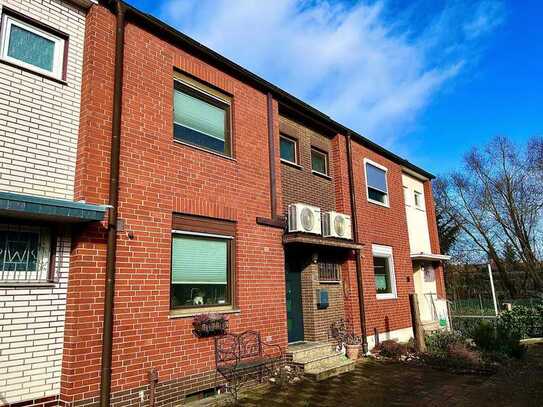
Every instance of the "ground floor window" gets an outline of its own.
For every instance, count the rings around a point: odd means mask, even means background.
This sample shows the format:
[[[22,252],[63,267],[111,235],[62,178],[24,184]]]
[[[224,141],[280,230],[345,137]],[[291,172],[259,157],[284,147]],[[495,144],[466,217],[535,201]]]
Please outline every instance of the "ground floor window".
[[[341,271],[341,265],[335,262],[328,260],[323,260],[319,259],[318,264],[318,274],[320,282],[339,282],[341,279],[340,275]]]
[[[46,227],[41,227],[19,224],[0,224],[0,282],[46,282],[51,280],[51,258],[52,246],[51,229]]]
[[[376,291],[378,299],[385,299],[396,298],[396,284],[394,270],[394,265],[392,252],[392,248],[388,246],[372,245],[373,258],[373,262],[375,281]]]
[[[234,236],[233,231],[228,224],[213,225],[210,220],[191,217],[185,228],[182,223],[190,217],[174,219],[174,228],[172,236],[171,273],[171,308],[191,308],[232,305],[233,258]],[[183,230],[176,228],[176,223]]]

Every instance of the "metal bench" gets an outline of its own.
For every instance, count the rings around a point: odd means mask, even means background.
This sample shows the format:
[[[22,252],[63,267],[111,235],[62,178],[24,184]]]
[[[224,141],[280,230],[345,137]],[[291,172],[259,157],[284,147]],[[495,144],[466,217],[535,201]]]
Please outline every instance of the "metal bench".
[[[247,331],[239,334],[229,333],[214,338],[215,342],[216,378],[216,384],[219,373],[232,388],[253,379],[260,381],[266,376],[270,375],[284,362],[284,355],[281,346],[262,342],[260,332],[252,331]]]

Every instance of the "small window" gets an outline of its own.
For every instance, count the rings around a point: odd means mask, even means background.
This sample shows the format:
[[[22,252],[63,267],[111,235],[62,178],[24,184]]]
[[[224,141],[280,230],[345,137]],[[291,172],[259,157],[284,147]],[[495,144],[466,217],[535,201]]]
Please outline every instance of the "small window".
[[[411,206],[411,202],[410,191],[408,187],[404,185],[403,188],[405,205],[407,206]]]
[[[339,264],[335,262],[327,261],[320,261],[319,259],[318,266],[318,274],[320,282],[340,282],[340,275],[341,269]]]
[[[422,195],[420,192],[416,191],[415,190],[413,195],[414,203],[414,204],[416,208],[421,209],[423,208],[422,201]]]
[[[321,151],[313,148],[311,150],[311,157],[312,171],[319,174],[328,176],[328,157],[327,153]]]
[[[396,285],[392,252],[392,248],[387,246],[373,245],[372,249],[373,253],[373,260],[374,274],[377,297],[379,299],[387,299],[396,298]]]
[[[389,204],[388,196],[387,177],[387,170],[385,168],[373,163],[367,162],[365,164],[366,173],[367,191],[368,200],[371,202],[386,206]]]
[[[174,92],[174,139],[228,156],[231,156],[230,133],[230,105],[226,100],[222,100],[213,95],[204,92],[187,85],[176,80]]]
[[[2,15],[2,22],[0,52],[1,57],[5,60],[26,68],[61,79],[64,75],[64,58],[66,39],[59,36],[55,35],[50,32],[7,14]]]
[[[49,228],[21,225],[0,225],[0,282],[47,282],[51,280],[51,231]]]
[[[297,143],[295,139],[281,135],[280,138],[280,156],[281,160],[291,163],[297,164]]]
[[[230,255],[231,239],[207,236],[178,234],[174,234],[172,238],[172,271],[171,275],[172,293],[172,308],[193,307],[204,307],[226,305],[231,303],[229,282],[230,272]]]

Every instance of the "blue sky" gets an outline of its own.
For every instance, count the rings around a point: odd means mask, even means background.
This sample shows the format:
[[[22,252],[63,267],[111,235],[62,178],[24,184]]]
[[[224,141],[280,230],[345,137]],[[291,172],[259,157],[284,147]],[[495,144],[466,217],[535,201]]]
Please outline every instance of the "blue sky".
[[[152,14],[199,41],[321,110],[346,125],[430,171],[439,174],[458,167],[465,152],[497,135],[507,135],[521,144],[532,136],[543,134],[543,2],[536,0],[448,0],[385,0],[371,1],[281,0],[267,1],[245,0],[129,0],[130,4]]]

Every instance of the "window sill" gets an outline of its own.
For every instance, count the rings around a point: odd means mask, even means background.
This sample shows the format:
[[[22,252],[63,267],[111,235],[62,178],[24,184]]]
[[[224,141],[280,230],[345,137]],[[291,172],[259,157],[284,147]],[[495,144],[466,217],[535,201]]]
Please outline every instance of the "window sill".
[[[233,162],[237,162],[238,161],[234,158],[230,156],[202,147],[192,144],[173,138],[173,141],[178,144],[203,152],[211,154],[216,156]]]
[[[332,177],[326,174],[316,171],[312,170],[312,174],[323,178],[327,180],[332,180]]]
[[[298,164],[284,159],[280,159],[281,163],[295,168],[301,170],[303,170],[303,168],[302,166]]]
[[[16,68],[21,70],[38,76],[58,83],[62,85],[68,85],[68,82],[66,80],[55,77],[38,71],[5,59],[4,58],[0,58],[0,63]]]
[[[58,283],[52,282],[20,282],[12,281],[14,282],[6,281],[0,281],[0,287],[4,287],[21,288],[23,287],[28,288],[45,288],[56,287]]]
[[[200,308],[180,309],[176,309],[170,310],[168,319],[187,318],[193,317],[197,315],[209,313],[232,314],[240,314],[241,310],[237,308],[230,306],[219,306],[215,307],[204,307]]]
[[[324,284],[337,285],[341,284],[341,281],[339,280],[319,280],[319,284]]]
[[[377,301],[378,300],[395,300],[398,298],[396,294],[376,294]]]
[[[379,201],[373,200],[368,198],[367,201],[372,204],[387,208],[391,208],[390,207],[389,203],[383,203]]]

